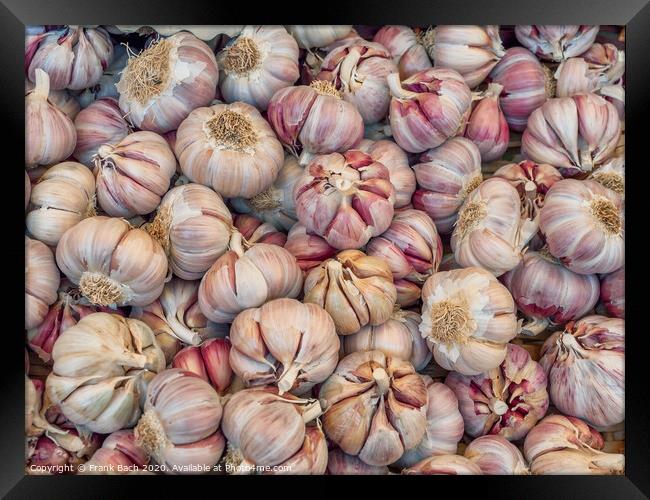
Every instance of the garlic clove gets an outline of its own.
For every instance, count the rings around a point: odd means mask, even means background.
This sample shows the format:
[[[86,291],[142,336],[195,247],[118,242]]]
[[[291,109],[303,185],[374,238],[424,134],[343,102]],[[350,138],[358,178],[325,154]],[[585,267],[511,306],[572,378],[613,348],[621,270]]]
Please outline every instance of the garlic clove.
[[[389,423],[385,406],[384,398],[381,397],[373,418],[367,438],[363,447],[359,452],[359,458],[370,465],[380,466],[387,463],[391,463],[398,459],[403,453],[405,444],[400,441],[400,435],[396,429]]]

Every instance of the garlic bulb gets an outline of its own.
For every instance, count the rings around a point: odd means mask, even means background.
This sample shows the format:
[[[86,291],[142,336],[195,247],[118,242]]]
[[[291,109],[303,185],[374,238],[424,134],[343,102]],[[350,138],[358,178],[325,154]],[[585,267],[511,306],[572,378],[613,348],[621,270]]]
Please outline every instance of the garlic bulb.
[[[281,26],[245,26],[239,34],[230,40],[218,55],[217,60],[220,72],[220,80],[219,89],[225,101],[229,103],[240,101],[251,105],[262,111],[266,110],[270,99],[276,91],[294,84],[300,76],[298,64],[299,50],[295,39]]]
[[[521,214],[521,202],[517,191],[507,180],[494,177],[484,181],[468,195],[458,213],[458,219],[451,238],[451,245],[456,261],[463,267],[474,266],[481,267],[498,276],[516,267],[522,259],[524,248],[537,231],[537,221],[528,219]]]
[[[226,252],[231,234],[232,216],[219,195],[207,187],[197,184],[191,183],[174,187],[165,194],[158,208],[156,216],[151,223],[143,228],[165,249],[172,272],[180,278],[189,280],[200,279],[215,261]]]
[[[164,39],[160,39],[137,55],[130,58],[116,86],[120,96],[119,101],[120,107],[134,125],[139,129],[162,133],[177,129],[181,123],[193,109],[207,105],[214,99],[218,80],[218,69],[215,57],[211,49],[203,42],[190,33],[183,31]]]
[[[547,390],[547,378],[543,368],[531,358],[527,350],[515,344],[507,344],[507,353],[504,361],[497,367],[478,375],[466,376],[456,372],[450,372],[444,383],[453,390],[459,402],[459,408],[464,420],[465,432],[473,437],[489,434],[498,434],[511,441],[516,441],[524,437],[528,432],[546,413],[549,403],[549,396]]]
[[[293,155],[285,155],[284,163],[272,185],[267,189],[249,199],[241,198],[232,198],[230,202],[235,210],[244,214],[250,214],[274,226],[280,230],[290,230],[297,220],[293,195],[293,187],[303,173],[303,169]]]
[[[153,332],[147,325],[140,321],[100,312],[88,315],[62,333],[52,350],[53,370],[46,380],[46,392],[53,404],[59,405],[64,415],[72,422],[94,432],[106,434],[134,425],[140,415],[140,398],[148,381],[156,373],[165,369],[164,355],[157,345]]]
[[[439,25],[430,32],[424,35],[424,44],[436,68],[448,68],[458,71],[463,77],[470,88],[475,88],[485,79],[492,69],[504,55],[505,51],[499,35],[499,26],[493,25]]]
[[[53,90],[50,88],[48,99],[50,103],[54,105],[64,113],[70,120],[74,120],[82,108],[79,103],[76,97],[72,95],[66,90]],[[25,80],[25,94],[31,91],[35,88],[35,84],[28,80]]]
[[[327,243],[325,239],[317,235],[309,233],[302,224],[296,223],[289,232],[284,247],[287,250],[295,257],[300,268],[306,272],[319,265],[324,261],[334,256],[337,251]]]
[[[305,166],[315,154],[324,154],[336,152],[344,152],[354,147],[362,140],[364,130],[362,117],[354,105],[342,99],[341,93],[329,81],[315,80],[308,86],[296,86],[282,89],[275,93],[268,106],[267,117],[279,140],[298,156],[298,151],[301,147],[300,164]]]
[[[195,467],[210,468],[218,462],[225,447],[225,439],[219,428],[223,411],[219,396],[209,384],[194,374],[183,370],[173,368],[166,370],[159,374],[149,383],[142,416],[135,427],[134,432],[137,444],[159,464],[165,467],[165,473],[193,473]]]
[[[261,474],[266,475],[323,475],[326,470],[328,462],[328,445],[324,433],[318,425],[309,425],[305,427],[305,437],[302,448],[288,460],[283,463],[277,470],[266,470]]]
[[[591,180],[580,181],[572,179],[565,179],[554,184],[547,194],[540,215],[540,229],[545,236],[551,254],[560,260],[568,269],[578,274],[611,273],[624,265],[625,232],[624,225],[624,210],[622,198],[616,193]]]
[[[470,267],[468,268],[435,273],[425,283],[422,290],[422,321],[419,328],[422,336],[426,339],[437,363],[445,369],[457,371],[464,375],[476,375],[497,367],[502,363],[506,356],[508,342],[515,337],[519,329],[514,301],[506,288],[490,273],[480,268]]]
[[[49,76],[39,68],[35,72],[35,88],[25,94],[25,164],[28,169],[43,165],[50,165],[66,159],[74,152],[77,136],[73,122],[66,114],[49,101]]]
[[[289,391],[299,394],[305,394],[316,384],[324,381],[334,370],[338,361],[338,355],[340,344],[333,321],[324,309],[317,305],[309,303],[305,304],[293,299],[284,298],[271,301],[259,308],[248,309],[237,315],[232,324],[229,336],[232,346],[229,357],[233,371],[241,378],[247,386],[267,385],[272,384],[277,386],[281,395]]]
[[[443,234],[451,233],[456,222],[458,212],[466,197],[482,182],[481,163],[481,157],[478,147],[471,141],[462,137],[453,137],[440,146],[424,153],[420,156],[419,161],[413,168],[417,181],[418,187],[413,196],[413,206],[417,209],[424,211],[432,218],[438,231]]]
[[[333,318],[337,332],[341,335],[348,335],[356,332],[365,325],[379,325],[390,319],[396,300],[396,292],[389,266],[381,259],[368,256],[357,250],[346,250],[323,262],[308,273],[305,279],[304,294],[304,302],[317,304],[324,308]]]
[[[619,270],[601,277],[600,286],[600,300],[607,314],[619,318],[625,318],[625,267],[621,267]]]
[[[401,79],[405,79],[420,71],[433,67],[426,50],[422,43],[422,39],[409,26],[387,25],[381,28],[374,36],[373,41],[382,45],[388,49],[392,58],[398,68],[399,74]]]
[[[48,245],[55,247],[66,231],[85,218],[95,215],[95,180],[93,175],[87,167],[81,164],[73,162],[63,162],[48,169],[40,178],[33,188],[31,194],[31,206],[26,218],[26,225],[29,232],[32,236]]]
[[[565,97],[584,92],[591,92],[606,86],[618,83],[622,78],[625,68],[625,51],[620,51],[613,45],[596,43],[580,57],[569,58],[561,63],[555,74],[557,82],[556,93],[557,97]]]
[[[504,87],[497,83],[490,83],[486,91],[481,94],[480,99],[474,107],[469,119],[465,132],[465,136],[474,142],[478,147],[481,154],[481,159],[484,164],[501,158],[508,147],[509,141],[509,131],[508,124],[500,105],[499,98]]]
[[[345,453],[356,456],[369,465],[381,466],[391,464],[400,458],[404,452],[417,446],[425,434],[427,422],[425,412],[428,396],[424,381],[409,363],[375,350],[352,353],[341,360],[334,372],[320,388],[319,397],[324,413],[322,421],[324,431],[328,439],[340,447]]]
[[[48,313],[48,307],[57,300],[57,292],[60,282],[60,275],[51,250],[43,243],[25,236],[25,329],[29,330],[40,325]]]
[[[442,455],[434,455],[421,461],[406,469],[402,469],[402,474],[409,475],[482,475],[480,467],[473,462],[463,456],[451,454],[444,454]]]
[[[479,466],[483,473],[487,475],[526,475],[530,474],[527,464],[520,450],[508,440],[499,435],[485,435],[474,439],[465,449],[464,456]]]
[[[229,354],[231,349],[231,345],[229,339],[213,338],[205,341],[198,345],[187,346],[181,350],[175,355],[171,364],[172,367],[190,371],[212,385],[219,395],[223,394],[230,387],[233,377],[233,372],[229,360]]]
[[[542,59],[559,62],[567,58],[581,55],[591,47],[601,26],[595,25],[591,26],[587,25],[516,25],[515,34],[520,43]]]
[[[426,407],[427,424],[425,434],[421,442],[414,448],[407,451],[396,464],[401,467],[407,467],[412,466],[424,459],[433,455],[456,454],[458,443],[463,438],[464,426],[463,418],[458,407],[458,401],[452,390],[443,383],[435,382],[428,376],[422,376],[426,384],[428,396],[428,403]]]
[[[352,25],[290,25],[285,27],[297,41],[299,46],[304,49],[325,47],[344,37],[350,33],[352,29]]]
[[[554,97],[553,81],[550,75],[550,70],[546,69],[532,53],[523,47],[513,47],[508,49],[503,57],[493,69],[489,76],[490,80],[503,86],[503,90],[499,98],[499,103],[509,127],[514,131],[521,132],[526,128],[528,118],[533,111],[538,108],[550,97]]]
[[[243,214],[239,214],[234,217],[233,222],[234,227],[240,232],[245,240],[251,244],[262,243],[274,244],[280,246],[284,246],[287,238],[286,234],[278,230],[270,224],[265,223],[253,216]]]
[[[625,194],[625,158],[617,156],[609,160],[595,170],[589,175],[588,179],[595,181],[607,188],[617,193],[624,198]]]
[[[89,167],[93,167],[93,157],[103,144],[117,144],[132,131],[125,119],[116,99],[109,97],[96,100],[78,114],[74,121],[77,137],[76,147],[73,154],[82,163]]]
[[[113,217],[128,217],[147,214],[154,211],[169,188],[170,181],[176,170],[176,159],[166,140],[155,132],[139,131],[128,135],[116,143],[100,145],[94,158],[98,202],[103,210]]]
[[[341,250],[359,248],[365,245],[371,237],[381,234],[390,226],[394,211],[395,196],[388,169],[382,164],[373,160],[372,156],[357,150],[350,150],[343,154],[335,153],[315,157],[305,169],[303,174],[294,187],[294,196],[297,217],[307,230],[320,235],[333,247]]]
[[[101,28],[91,28],[66,26],[61,29],[46,32],[27,40],[25,62],[26,73],[31,82],[36,82],[36,72],[39,68],[50,75],[51,88],[58,90],[66,88],[76,90],[84,89],[95,85],[99,80],[104,70],[110,63],[113,57],[113,45],[107,32]]]
[[[243,240],[240,233],[234,233],[229,244],[230,250],[223,254],[210,268],[203,277],[199,289],[199,307],[207,318],[218,323],[229,323],[243,310],[260,306],[270,300],[283,297],[294,298],[301,292],[303,281],[302,272],[295,259],[287,250],[276,245],[261,243],[250,246]]]
[[[221,104],[195,109],[179,126],[176,137],[175,150],[183,173],[192,181],[211,187],[224,197],[241,196],[247,198],[260,194],[271,186],[277,177],[284,161],[283,149],[269,125],[256,108],[246,103],[237,102],[229,105]]]
[[[547,371],[549,380],[549,390],[553,403],[561,412],[584,419],[597,426],[607,426],[617,424],[624,421],[624,384],[625,324],[623,319],[593,315],[568,324],[563,332],[558,331],[546,340],[540,352],[541,356],[540,364]]]
[[[395,73],[387,77],[392,96],[389,115],[391,129],[396,142],[403,149],[412,153],[420,153],[439,146],[448,139],[462,132],[470,110],[471,91],[459,73],[452,69],[434,68],[419,72],[400,82],[399,74]]]
[[[85,464],[84,470],[79,472],[79,474],[130,474],[143,473],[144,469],[149,463],[149,457],[145,451],[137,444],[133,430],[127,429],[123,429],[115,432],[109,435],[104,441],[102,445]]]
[[[332,475],[389,475],[389,469],[385,466],[373,466],[367,464],[355,456],[349,455],[343,452],[339,449],[335,449],[328,452],[327,474]]]
[[[66,231],[60,240],[56,252],[56,261],[58,266],[71,282],[78,286],[83,296],[93,304],[105,306],[119,306],[128,305],[143,306],[155,300],[162,292],[167,272],[167,261],[163,249],[147,233],[140,229],[132,228],[125,220],[100,216],[85,219]]]

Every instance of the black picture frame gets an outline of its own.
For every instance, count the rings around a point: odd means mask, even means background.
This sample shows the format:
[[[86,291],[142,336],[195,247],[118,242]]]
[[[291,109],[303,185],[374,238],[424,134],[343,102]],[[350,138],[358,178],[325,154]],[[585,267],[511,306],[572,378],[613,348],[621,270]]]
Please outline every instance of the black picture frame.
[[[489,497],[528,499],[543,498],[633,499],[650,497],[650,419],[648,415],[647,329],[643,324],[644,276],[638,271],[646,269],[641,231],[647,224],[648,210],[642,207],[642,171],[649,168],[642,155],[647,142],[642,125],[650,110],[650,0],[521,0],[367,0],[350,3],[276,2],[265,4],[160,0],[107,0],[92,2],[77,0],[0,0],[0,100],[4,127],[3,156],[5,230],[4,300],[3,367],[0,383],[0,495],[6,498],[109,498],[126,496],[138,482],[151,494],[156,490],[164,491],[163,497],[171,496],[174,488],[187,495],[205,491],[216,496],[228,493],[213,489],[227,482],[230,494],[250,493],[253,488],[274,488],[267,481],[299,482],[302,491],[340,492],[338,482],[357,483],[384,489],[389,484],[407,494],[421,488],[425,494],[463,496],[472,490]],[[626,26],[626,143],[627,169],[626,222],[636,230],[629,233],[626,257],[633,272],[626,283],[627,308],[626,405],[625,439],[626,475],[617,477],[591,476],[439,477],[431,478],[407,476],[359,477],[247,477],[193,476],[190,491],[185,477],[31,476],[24,475],[24,360],[21,349],[24,345],[22,278],[24,214],[18,212],[23,203],[22,151],[18,145],[24,144],[24,26],[38,24],[278,24],[299,23],[319,24],[515,24],[617,24]]]

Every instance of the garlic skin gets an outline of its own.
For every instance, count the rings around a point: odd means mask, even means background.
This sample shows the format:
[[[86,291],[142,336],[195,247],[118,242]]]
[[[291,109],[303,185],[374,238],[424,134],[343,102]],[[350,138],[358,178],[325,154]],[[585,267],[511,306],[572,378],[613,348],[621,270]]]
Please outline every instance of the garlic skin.
[[[499,435],[485,435],[474,439],[465,449],[464,456],[479,466],[483,473],[487,475],[526,475],[530,474],[527,464],[520,450],[515,446],[511,442]]]
[[[160,373],[149,383],[142,415],[134,429],[136,442],[156,463],[166,466],[165,473],[194,473],[186,468],[194,466],[212,467],[219,461],[225,447],[225,439],[219,428],[223,412],[219,396],[209,384],[193,373],[175,368],[171,368]]]
[[[250,198],[263,192],[272,185],[284,163],[284,154],[282,146],[269,125],[257,109],[247,103],[238,102],[231,104],[217,104],[196,109],[180,124],[176,136],[175,151],[183,173],[192,181],[212,188],[224,197],[237,197]]]
[[[89,167],[94,166],[93,157],[103,144],[119,144],[131,131],[129,125],[125,119],[116,99],[109,97],[105,97],[95,101],[78,113],[74,120],[77,137],[76,147],[73,154],[78,161]]]
[[[93,473],[102,475],[123,474],[140,474],[147,473],[143,470],[134,471],[130,469],[135,465],[138,469],[142,469],[149,464],[149,457],[145,451],[137,444],[133,430],[129,429],[123,429],[115,432],[109,435],[104,441],[101,448],[98,449],[86,463],[83,471],[79,473],[80,475],[87,474],[92,475]],[[117,469],[121,466],[125,469],[129,468],[128,472],[122,472]]]
[[[242,235],[245,240],[251,244],[262,243],[274,244],[283,247],[286,242],[287,237],[284,232],[279,231],[272,225],[263,222],[259,219],[250,215],[239,214],[234,217],[233,222],[234,226]]]
[[[66,90],[53,90],[50,88],[48,99],[50,103],[54,105],[73,121],[82,108],[79,103],[76,97]],[[25,82],[25,95],[36,87],[34,83],[26,79]]]
[[[324,261],[334,256],[338,251],[329,245],[325,239],[315,234],[309,233],[303,225],[297,222],[290,230],[287,236],[287,240],[284,246],[296,259],[299,266],[304,272],[308,272],[313,268],[319,265]]]
[[[230,386],[233,379],[233,372],[229,360],[229,355],[231,348],[231,342],[226,338],[213,338],[205,341],[198,345],[192,345],[185,347],[175,355],[171,364],[172,368],[177,368],[192,372],[210,384],[216,390],[219,395],[223,395]]]
[[[31,181],[29,176],[25,170],[25,210],[26,210],[29,204],[32,190]]]
[[[77,465],[84,462],[84,460],[75,456],[56,444],[53,440],[46,436],[42,436],[35,439],[29,450],[26,453],[26,462],[25,473],[28,475],[55,475],[64,474],[68,471],[74,471]],[[32,440],[27,440],[30,445]]]
[[[471,91],[459,73],[452,69],[434,68],[419,72],[400,82],[399,74],[395,73],[387,77],[392,97],[389,110],[389,122],[395,140],[402,149],[412,153],[420,153],[439,146],[449,138],[462,133],[470,109]]]
[[[415,447],[421,440],[425,433],[427,423],[424,408],[429,400],[424,381],[409,363],[376,350],[352,353],[341,360],[335,371],[321,387],[319,393],[320,403],[325,412],[322,419],[323,429],[328,438],[346,453],[357,456],[365,463],[376,466],[388,465],[399,459],[405,451]]]
[[[518,41],[541,59],[559,62],[571,57],[579,56],[591,47],[601,26],[577,25],[516,25],[515,34]]]
[[[352,31],[352,25],[288,25],[286,27],[289,33],[295,38],[298,43],[299,47],[304,49],[325,47],[345,37]]]
[[[389,468],[385,466],[374,466],[366,464],[356,456],[349,455],[343,452],[339,449],[329,450],[327,468],[326,474],[330,475],[389,475]]]
[[[625,315],[625,268],[623,265],[619,270],[601,277],[600,286],[600,300],[604,308],[608,315],[624,319]]]
[[[156,216],[150,224],[144,226],[145,230],[161,245],[167,255],[172,272],[182,280],[199,280],[216,260],[227,251],[233,220],[230,212],[219,195],[209,188],[199,184],[190,183],[174,187],[165,194],[158,208]]]
[[[606,86],[618,83],[624,74],[625,66],[625,51],[619,51],[614,45],[596,43],[580,57],[570,58],[562,62],[556,71],[555,76],[557,82],[556,97],[565,97],[584,92],[591,92]]]
[[[128,305],[143,306],[152,302],[162,293],[167,272],[167,261],[162,247],[143,230],[134,228],[124,219],[97,216],[85,219],[66,231],[60,240],[56,250],[56,262],[59,268],[73,284],[78,285],[83,296],[93,304],[112,307]]]
[[[510,129],[517,132],[521,132],[525,130],[528,118],[533,111],[538,108],[550,97],[554,97],[551,78],[539,61],[531,52],[522,47],[513,47],[508,49],[503,57],[492,70],[489,76],[490,81],[503,85],[503,90],[499,98],[499,103]]]
[[[617,156],[609,160],[593,171],[591,173],[588,178],[601,184],[605,187],[619,194],[621,197],[625,197],[625,158]]]
[[[401,79],[405,79],[420,71],[433,67],[426,50],[421,42],[421,38],[408,26],[392,25],[384,25],[374,36],[373,41],[382,45],[388,49],[392,58],[398,68],[399,74]]]
[[[348,335],[356,332],[366,325],[379,325],[390,319],[396,300],[396,291],[391,272],[387,264],[379,258],[368,256],[357,250],[346,250],[337,254],[335,258],[328,259],[310,271],[305,278],[304,295],[304,302],[317,304],[325,309],[333,318],[338,335]]]
[[[282,464],[282,468],[276,471],[266,471],[261,474],[266,475],[323,475],[326,470],[328,462],[328,445],[324,434],[318,424],[306,426],[305,431],[305,437],[302,448],[288,460]]]
[[[245,26],[238,35],[230,40],[217,56],[220,73],[219,91],[227,103],[239,101],[249,104],[261,111],[267,110],[269,101],[276,91],[294,84],[300,76],[298,63],[299,51],[296,41],[282,26]]]
[[[42,165],[50,165],[66,159],[74,152],[77,137],[75,128],[71,119],[62,111],[49,101],[49,76],[38,67],[35,71],[35,88],[25,94],[25,162],[27,170]]]
[[[408,468],[402,470],[401,474],[408,475],[482,475],[480,467],[473,462],[463,456],[452,454],[444,454],[442,455],[434,455],[419,462]]]
[[[516,188],[522,201],[522,207],[530,219],[534,218],[539,209],[543,206],[544,198],[549,189],[557,182],[563,178],[560,172],[552,166],[547,164],[538,164],[529,160],[525,160],[518,163],[510,163],[502,166],[494,172],[493,177],[505,178],[511,185]]]
[[[248,246],[239,233],[234,233],[229,244],[230,250],[223,254],[210,268],[203,277],[199,289],[199,307],[207,318],[217,323],[229,323],[243,310],[260,306],[272,299],[287,297],[293,299],[301,293],[303,281],[302,272],[295,259],[287,250],[276,245],[261,243]]]
[[[605,274],[615,271],[624,265],[624,249],[625,245],[624,212],[623,199],[616,193],[591,180],[580,181],[572,179],[565,179],[554,184],[547,194],[540,215],[540,229],[545,236],[551,254],[558,259],[570,270],[579,274]]]
[[[499,34],[499,26],[493,25],[441,25],[434,28],[432,32],[424,35],[424,43],[432,60],[435,68],[448,68],[458,71],[463,77],[470,88],[475,88],[483,81],[505,53]]]
[[[90,170],[82,164],[73,162],[63,162],[48,169],[34,186],[31,192],[31,205],[26,217],[26,225],[29,232],[33,237],[50,246],[55,247],[65,232],[86,217],[95,215],[95,180]]]
[[[424,211],[432,218],[438,231],[442,234],[448,234],[452,232],[457,219],[458,211],[466,198],[483,180],[481,169],[481,158],[479,148],[471,141],[463,137],[453,137],[440,146],[424,153],[420,156],[419,161],[413,168],[417,181],[418,189],[414,192],[412,200],[414,208]]]
[[[497,367],[505,360],[508,342],[517,335],[519,328],[516,316],[515,304],[508,290],[490,273],[480,268],[469,267],[467,268],[435,273],[425,283],[422,290],[422,321],[419,327],[422,337],[426,339],[437,363],[446,370],[454,370],[464,375],[477,375]]]
[[[501,158],[508,147],[509,141],[509,127],[500,105],[499,98],[504,87],[497,83],[490,83],[478,102],[474,107],[469,119],[465,132],[465,136],[474,142],[478,147],[481,154],[481,162],[487,163]]]
[[[563,413],[584,419],[596,426],[607,426],[617,424],[624,420],[624,387],[625,323],[623,319],[592,315],[568,324],[563,332],[559,331],[548,338],[542,347],[540,363],[548,374],[550,395],[554,405]]]
[[[530,115],[527,127],[522,136],[522,155],[538,163],[548,163],[559,169],[566,177],[590,171],[612,157],[621,132],[620,121],[615,107],[603,98],[592,93],[574,95],[569,97],[550,99]]]
[[[106,434],[135,425],[140,415],[139,400],[147,383],[155,373],[160,372],[165,368],[164,356],[157,344],[153,333],[147,325],[137,320],[124,318],[118,315],[99,312],[88,315],[62,333],[52,349],[53,369],[46,382],[46,392],[52,403],[59,406],[67,419],[93,432]]]
[[[388,169],[382,164],[373,160],[371,156],[358,150],[350,150],[343,154],[335,153],[315,157],[305,169],[303,174],[294,187],[294,198],[298,220],[310,231],[322,236],[332,247],[343,250],[361,248],[374,236],[381,234],[390,226],[394,211],[395,196]]]
[[[61,29],[46,32],[27,40],[25,62],[26,74],[30,81],[36,82],[36,72],[39,68],[50,75],[51,88],[57,90],[66,89],[79,90],[88,88],[98,83],[104,70],[111,62],[113,58],[113,45],[107,32],[102,28],[91,28],[66,26]]]
[[[48,307],[57,300],[57,292],[60,282],[60,275],[51,250],[43,243],[25,236],[25,329],[29,330],[40,325],[48,313]]]

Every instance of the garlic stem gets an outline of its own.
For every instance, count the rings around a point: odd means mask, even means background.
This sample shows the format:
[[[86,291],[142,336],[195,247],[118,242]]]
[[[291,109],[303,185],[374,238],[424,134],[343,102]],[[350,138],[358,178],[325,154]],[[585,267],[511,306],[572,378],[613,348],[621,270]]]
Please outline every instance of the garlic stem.
[[[241,258],[244,254],[244,240],[242,235],[238,230],[234,230],[231,236],[229,243],[229,249],[234,252]]]
[[[580,169],[584,172],[590,172],[593,168],[593,160],[591,152],[588,148],[586,149],[582,149],[579,151],[580,161]]]
[[[309,403],[303,407],[302,417],[304,422],[307,423],[319,417],[323,412],[319,400],[314,400],[313,402]]]
[[[399,99],[406,99],[415,97],[419,94],[404,89],[402,88],[399,73],[393,73],[387,76],[387,80],[390,90],[391,94],[395,97]]]
[[[521,335],[530,336],[535,336],[539,334],[545,330],[549,325],[549,320],[546,318],[531,318],[530,321],[522,325]]]
[[[508,409],[508,405],[504,402],[496,398],[491,398],[488,404],[490,410],[498,415],[502,415],[506,413]]]
[[[303,149],[299,157],[299,164],[302,166],[306,166],[315,156],[315,154]]]
[[[35,69],[35,86],[33,92],[36,95],[44,99],[48,99],[50,87],[50,83],[49,76],[46,72],[39,68]]]
[[[172,332],[171,333],[177,338],[183,342],[192,345],[196,345],[200,344],[203,340],[199,334],[193,331],[184,325],[173,315],[167,315],[165,319],[171,328]]]
[[[390,379],[386,371],[381,367],[374,369],[372,373],[374,379],[377,385],[379,395],[383,395],[386,394],[390,386]]]
[[[286,367],[279,379],[277,384],[279,389],[279,393],[282,394],[291,390],[297,377],[298,377],[301,367],[300,363],[291,364]]]

